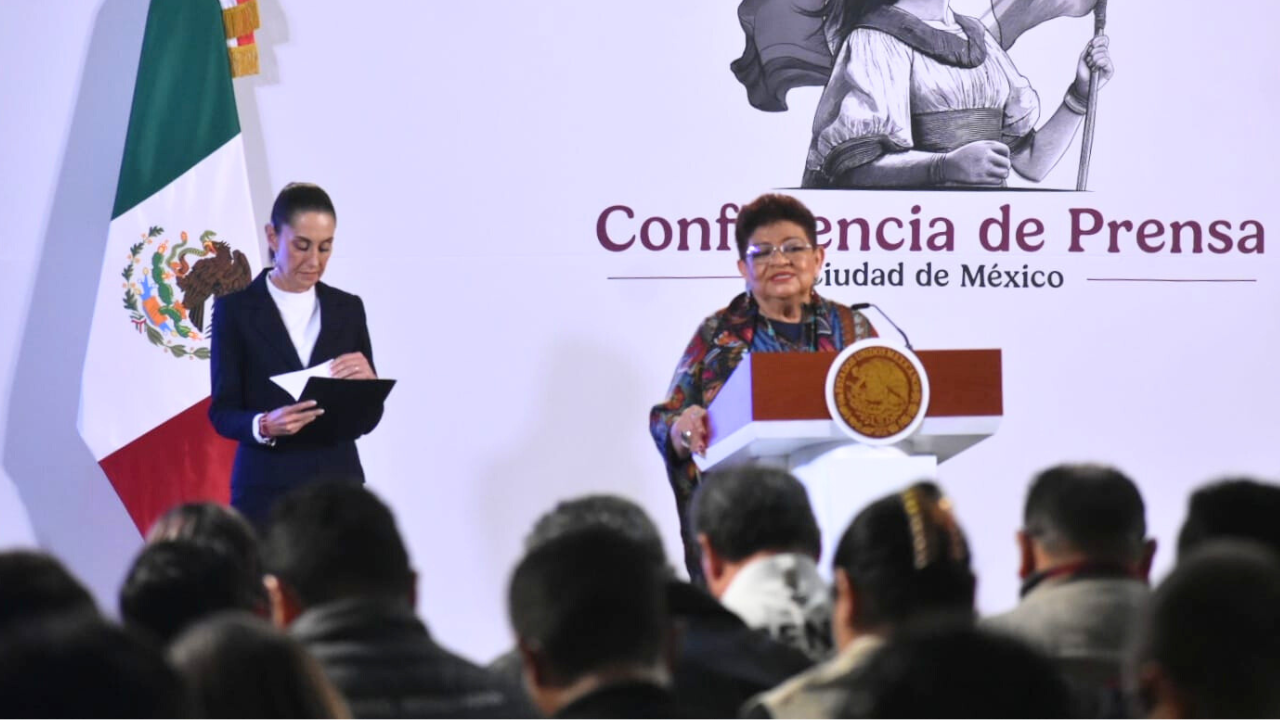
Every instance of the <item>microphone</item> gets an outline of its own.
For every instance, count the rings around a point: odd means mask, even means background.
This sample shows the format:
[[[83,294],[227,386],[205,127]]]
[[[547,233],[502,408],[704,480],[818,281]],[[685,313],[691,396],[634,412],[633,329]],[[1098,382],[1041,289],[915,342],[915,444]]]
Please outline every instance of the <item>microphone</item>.
[[[853,304],[849,306],[852,311],[860,311],[869,308],[873,308],[902,336],[907,349],[913,350],[912,346],[906,334],[876,303],[865,302]]]

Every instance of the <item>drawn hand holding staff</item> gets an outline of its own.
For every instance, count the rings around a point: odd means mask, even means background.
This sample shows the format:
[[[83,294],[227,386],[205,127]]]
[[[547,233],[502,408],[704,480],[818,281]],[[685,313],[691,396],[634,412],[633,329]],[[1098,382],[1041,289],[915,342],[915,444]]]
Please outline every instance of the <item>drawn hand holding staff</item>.
[[[1107,36],[1099,30],[1080,53],[1074,78],[1050,119],[1037,128],[1041,112],[1040,97],[1010,59],[1001,42],[980,20],[952,12],[950,0],[825,0],[819,12],[835,60],[815,115],[814,132],[803,181],[804,187],[964,187],[1004,185],[1011,171],[1036,182],[1043,180],[1064,155],[1102,86],[1115,74]]]

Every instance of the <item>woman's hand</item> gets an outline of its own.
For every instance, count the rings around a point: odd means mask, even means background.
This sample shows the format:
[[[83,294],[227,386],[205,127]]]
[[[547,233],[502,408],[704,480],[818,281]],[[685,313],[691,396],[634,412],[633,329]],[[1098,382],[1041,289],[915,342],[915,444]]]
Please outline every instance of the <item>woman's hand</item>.
[[[359,351],[338,356],[330,362],[330,369],[331,377],[338,379],[367,380],[377,378],[367,358]]]
[[[1099,35],[1091,39],[1082,52],[1078,62],[1077,73],[1073,86],[1073,92],[1077,97],[1087,100],[1089,96],[1090,84],[1090,78],[1095,71],[1098,75],[1100,88],[1108,82],[1115,74],[1115,68],[1109,54],[1109,38],[1105,35]]]
[[[684,410],[671,427],[670,434],[672,445],[680,456],[686,457],[693,453],[704,455],[707,449],[708,429],[706,419],[706,410],[700,406],[694,405]]]
[[[998,141],[984,140],[969,143],[945,154],[942,160],[942,177],[944,181],[969,185],[999,185],[1009,176],[1011,166],[1010,151],[1008,146]]]
[[[264,415],[262,421],[266,431],[265,435],[270,438],[294,435],[325,412],[322,408],[317,408],[314,399],[278,408]]]

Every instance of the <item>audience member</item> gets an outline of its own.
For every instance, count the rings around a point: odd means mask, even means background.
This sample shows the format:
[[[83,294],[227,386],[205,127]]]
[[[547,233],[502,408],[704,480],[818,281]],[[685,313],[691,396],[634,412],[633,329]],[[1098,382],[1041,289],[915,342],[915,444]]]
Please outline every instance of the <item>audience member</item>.
[[[1217,482],[1198,489],[1190,498],[1187,516],[1178,539],[1178,558],[1190,553],[1205,542],[1216,539],[1235,538],[1256,541],[1280,553],[1280,486],[1243,478],[1234,478]]]
[[[645,550],[647,560],[667,573],[666,594],[667,610],[678,633],[673,683],[676,706],[688,717],[733,717],[748,698],[779,683],[812,665],[804,654],[746,626],[742,620],[701,589],[672,577],[659,531],[642,508],[631,501],[615,496],[593,495],[562,502],[538,520],[524,543],[527,553],[555,539],[593,529],[607,529],[629,539]],[[509,677],[519,678],[521,664],[515,651],[497,659],[491,667]]]
[[[620,496],[600,494],[583,496],[561,502],[538,518],[524,541],[524,549],[527,553],[548,542],[572,533],[595,529],[608,529],[626,537],[645,549],[649,560],[670,572],[661,536],[653,522],[643,508],[631,501]]]
[[[1149,595],[1147,579],[1155,549],[1155,540],[1147,540],[1143,500],[1136,485],[1117,469],[1095,465],[1061,465],[1043,471],[1032,482],[1025,501],[1023,528],[1016,534],[1021,555],[1020,575],[1023,580],[1020,603],[1012,611],[983,620],[986,628],[1007,633],[1032,644],[1055,661],[1069,677],[1087,687],[1118,687],[1124,652],[1133,639],[1135,629]]]
[[[263,572],[259,537],[250,523],[235,508],[215,502],[199,502],[180,505],[169,510],[153,523],[147,534],[147,543],[153,543],[168,540],[183,540],[203,545],[208,544],[223,550],[239,561],[250,583],[257,589],[255,613],[265,617],[268,613],[267,597],[262,580]]]
[[[7,717],[101,718],[165,718],[190,716],[183,684],[155,647],[92,614],[81,613],[69,615],[48,615],[32,622],[8,627],[0,633],[0,713]]]
[[[1130,682],[1140,700],[1139,713],[1164,718],[1221,717],[1280,717],[1280,593],[1280,561],[1270,549],[1250,541],[1222,540],[1209,543],[1189,554],[1156,589],[1140,635]]]
[[[170,509],[153,522],[146,534],[146,542],[151,543],[169,540],[184,540],[200,544],[205,543],[216,544],[229,550],[251,569],[261,571],[260,537],[249,521],[234,508],[217,502],[205,501],[181,504]]]
[[[298,643],[262,619],[242,613],[222,613],[196,623],[176,638],[168,650],[168,659],[186,682],[194,717],[224,718],[349,718],[349,710],[314,658]]]
[[[25,623],[44,616],[82,613],[97,614],[98,609],[88,590],[66,570],[62,563],[48,554],[29,551],[0,552],[0,628]]]
[[[966,539],[939,487],[926,481],[879,500],[859,512],[840,539],[833,562],[834,587],[827,591],[817,569],[822,540],[804,487],[785,471],[755,467],[709,474],[695,492],[690,509],[709,593],[674,577],[656,526],[638,505],[616,496],[594,495],[560,503],[535,523],[509,586],[508,609],[518,646],[485,670],[437,645],[415,613],[417,577],[391,511],[365,488],[349,485],[309,485],[278,502],[264,542],[237,512],[209,502],[173,508],[153,525],[120,590],[120,613],[132,635],[102,619],[89,592],[54,557],[30,551],[0,552],[0,695],[6,715],[96,716],[425,717],[533,717],[536,709],[551,717],[746,717],[1065,716],[1130,710],[1155,717],[1280,715],[1280,524],[1280,487],[1246,479],[1223,480],[1195,491],[1177,543],[1180,564],[1153,594],[1147,584],[1156,542],[1146,537],[1144,500],[1132,481],[1113,467],[1062,464],[1038,473],[1028,488],[1018,540],[1023,591],[1015,609],[974,624],[974,578]],[[167,644],[171,667],[149,639]],[[252,614],[271,616],[279,631]]]
[[[821,534],[806,492],[800,482],[783,470],[765,467],[746,467],[706,475],[693,496],[690,511],[701,554],[702,571],[709,591],[727,608],[741,617],[749,627],[767,631],[771,636],[806,653],[815,660],[822,660],[832,651],[830,590],[819,574],[817,563],[821,550]]]
[[[183,540],[222,543],[234,550],[248,564],[261,563],[258,535],[250,523],[234,508],[214,502],[194,502],[176,506],[167,511],[152,524],[147,533],[146,541]]]
[[[568,534],[543,544],[526,554],[512,575],[508,605],[527,686],[538,709],[549,717],[578,718],[621,718],[678,717],[670,690],[671,631],[667,616],[662,568],[652,563],[644,547],[612,530],[600,529]]]
[[[417,580],[391,511],[374,495],[358,485],[321,484],[309,486],[283,498],[276,506],[262,547],[273,618],[314,655],[358,717],[524,717],[531,712],[522,695],[495,676],[438,646],[414,612]]]
[[[836,598],[833,610],[833,629],[838,655],[753,700],[743,711],[753,717],[832,718],[849,700],[853,676],[899,626],[934,616],[953,616],[964,622],[973,621],[975,584],[967,542],[952,513],[950,503],[932,483],[920,483],[870,504],[856,516],[840,540],[834,560]]]
[[[1069,688],[1053,662],[1022,642],[1005,635],[979,631],[969,623],[927,623],[922,626],[902,629],[859,670],[846,706],[832,717],[867,718],[1067,718],[1077,716]]]
[[[240,610],[252,612],[259,607],[260,580],[246,571],[239,559],[220,547],[181,540],[170,540],[145,545],[135,560],[120,592],[120,611],[122,619],[128,627],[148,633],[161,643],[166,644],[191,623],[223,610]]]

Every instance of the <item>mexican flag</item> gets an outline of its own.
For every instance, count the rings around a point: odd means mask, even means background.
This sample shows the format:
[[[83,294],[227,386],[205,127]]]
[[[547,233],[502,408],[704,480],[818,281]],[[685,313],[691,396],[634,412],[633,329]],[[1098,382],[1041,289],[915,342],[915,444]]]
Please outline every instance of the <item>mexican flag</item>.
[[[151,0],[83,372],[78,422],[79,431],[142,533],[158,515],[178,503],[197,500],[227,501],[235,444],[216,436],[206,416],[210,390],[209,339],[213,298],[245,287],[257,273],[258,248],[243,146],[233,91],[228,35],[244,29],[226,24],[220,0]]]

